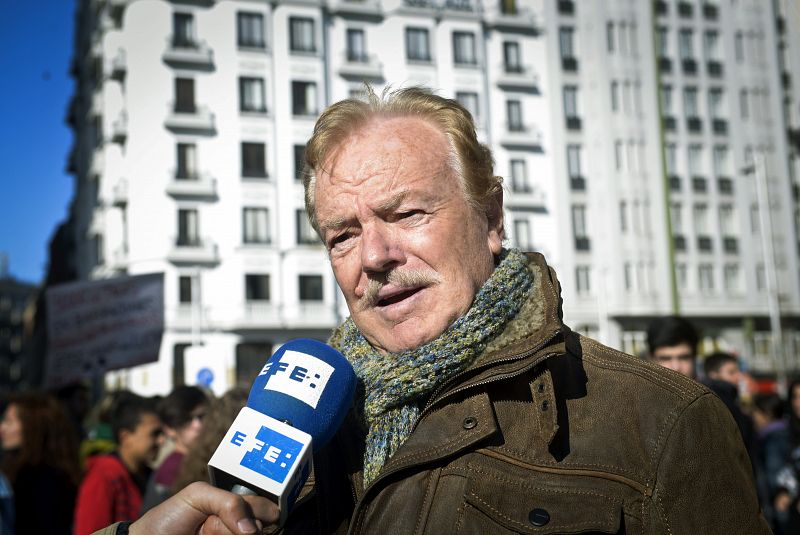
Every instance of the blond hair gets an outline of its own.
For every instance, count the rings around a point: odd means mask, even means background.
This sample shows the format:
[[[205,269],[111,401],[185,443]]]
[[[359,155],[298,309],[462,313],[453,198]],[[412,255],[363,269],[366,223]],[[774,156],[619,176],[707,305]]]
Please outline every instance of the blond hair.
[[[451,148],[448,162],[453,172],[459,179],[468,202],[488,215],[493,212],[489,204],[496,194],[502,190],[502,178],[493,174],[493,160],[490,149],[478,141],[474,122],[469,112],[457,101],[435,95],[430,89],[415,86],[394,90],[387,88],[379,95],[366,83],[363,98],[351,98],[340,101],[328,107],[317,120],[313,133],[305,149],[305,164],[303,172],[303,182],[305,190],[305,206],[311,225],[319,233],[315,210],[315,183],[317,175],[327,159],[347,137],[375,117],[415,116],[425,119],[437,126],[445,135]]]

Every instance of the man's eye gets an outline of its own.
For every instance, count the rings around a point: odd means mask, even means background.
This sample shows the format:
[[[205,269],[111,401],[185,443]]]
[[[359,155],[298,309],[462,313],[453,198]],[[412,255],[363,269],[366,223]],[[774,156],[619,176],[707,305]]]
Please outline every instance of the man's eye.
[[[329,240],[329,247],[332,248],[346,241],[350,238],[350,234],[341,234]]]
[[[408,210],[410,211],[401,212],[397,214],[398,219],[407,219],[407,218],[419,215],[423,213],[421,210]]]

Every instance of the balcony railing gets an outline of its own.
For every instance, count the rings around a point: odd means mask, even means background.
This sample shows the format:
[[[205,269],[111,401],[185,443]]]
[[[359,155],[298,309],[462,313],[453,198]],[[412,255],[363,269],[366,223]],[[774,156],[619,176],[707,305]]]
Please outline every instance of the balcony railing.
[[[683,59],[681,63],[682,63],[682,69],[684,74],[691,75],[695,75],[697,72],[697,62],[693,59]]]
[[[663,57],[659,57],[659,68],[662,73],[672,73],[672,61],[670,58],[662,56]]]
[[[704,17],[710,20],[716,20],[718,17],[718,6],[708,3],[703,5],[703,13]]]
[[[219,262],[219,254],[217,244],[209,239],[201,239],[196,237],[186,236],[179,236],[174,239],[172,247],[167,256],[168,260],[175,263],[215,264]]]
[[[120,178],[114,186],[112,192],[112,201],[113,205],[118,207],[126,205],[128,202],[128,181],[124,178]]]
[[[355,78],[381,80],[384,78],[383,71],[383,64],[378,58],[376,54],[354,53],[352,51],[344,54],[342,63],[339,69],[339,74],[344,77],[350,77]]]
[[[176,176],[167,184],[166,191],[170,196],[177,197],[217,198],[217,180],[206,174],[190,177],[180,177]]]
[[[505,3],[498,2],[500,8],[493,12],[488,12],[486,18],[486,22],[488,26],[496,28],[528,33],[538,33],[541,29],[541,24],[534,12],[527,8],[517,8],[506,10],[502,7]]]
[[[676,120],[674,116],[664,116],[663,119],[664,129],[668,131],[674,132],[676,129]]]
[[[590,238],[585,236],[580,237],[575,237],[575,249],[578,251],[591,251],[591,245]]]
[[[656,0],[654,4],[654,8],[657,15],[663,16],[668,14],[668,3],[664,0]]]
[[[575,12],[575,5],[574,1],[570,0],[558,0],[558,10],[560,14],[567,15],[573,15]]]
[[[697,236],[697,246],[699,251],[704,252],[712,252],[712,241],[711,237],[707,236]]]
[[[668,176],[669,185],[669,189],[674,192],[681,192],[681,178],[677,175],[673,175]]]
[[[116,143],[124,143],[127,137],[128,131],[128,119],[127,114],[124,110],[113,123],[112,126],[112,141]]]
[[[581,130],[582,126],[582,122],[580,117],[576,116],[566,116],[566,128],[569,130]]]
[[[516,147],[541,148],[542,144],[542,132],[534,125],[526,125],[521,123],[514,122],[506,124],[506,130],[502,135],[500,141],[501,145]]]
[[[169,36],[167,43],[167,47],[162,56],[164,62],[172,64],[210,68],[214,66],[214,59],[213,50],[207,45],[205,41],[194,41],[176,40]]]
[[[702,120],[698,117],[688,117],[687,120],[687,128],[689,132],[697,133],[702,131]]]
[[[676,251],[682,251],[680,252],[686,251],[687,244],[686,243],[686,238],[682,235],[676,233],[673,237],[673,246]]]
[[[713,128],[713,132],[718,135],[726,135],[728,132],[728,124],[727,120],[721,119],[713,119],[712,124]]]
[[[331,12],[343,15],[379,17],[383,16],[381,4],[379,0],[328,0],[328,7]]]
[[[706,178],[698,176],[692,176],[692,188],[695,193],[707,193],[708,187]]]
[[[115,80],[119,81],[124,79],[127,70],[127,66],[126,53],[124,49],[119,49],[114,57],[111,61],[111,66],[110,77]]]
[[[562,67],[564,71],[571,72],[576,72],[578,69],[578,62],[577,58],[573,57],[562,57]]]
[[[738,239],[735,237],[727,236],[723,238],[723,246],[725,253],[732,254],[737,254],[739,249],[738,246]]]
[[[529,66],[516,65],[510,66],[503,64],[497,78],[497,85],[501,87],[535,90],[539,88],[539,75]]]
[[[707,63],[707,72],[709,76],[714,77],[721,77],[723,74],[724,68],[723,70],[723,65],[720,61],[714,60],[709,60]]]
[[[191,131],[201,133],[213,133],[215,130],[215,119],[214,114],[206,107],[202,106],[200,107],[190,106],[176,108],[174,105],[170,104],[169,113],[165,121],[166,128],[176,131]]]
[[[678,2],[678,12],[679,16],[684,17],[691,17],[693,14],[693,6],[689,3],[684,1]]]
[[[586,181],[584,177],[579,175],[570,176],[570,186],[573,191],[586,191]]]
[[[717,180],[717,187],[720,194],[724,194],[728,195],[733,194],[733,182],[730,178],[726,177],[719,177]]]

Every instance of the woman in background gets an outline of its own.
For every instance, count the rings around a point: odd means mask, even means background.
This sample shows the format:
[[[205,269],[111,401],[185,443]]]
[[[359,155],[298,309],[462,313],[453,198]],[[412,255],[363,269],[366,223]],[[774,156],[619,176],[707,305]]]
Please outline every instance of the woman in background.
[[[21,393],[12,395],[9,399],[0,426],[0,440],[3,450],[2,472],[8,479],[13,489],[15,514],[15,531],[17,535],[46,533],[69,535],[72,531],[73,510],[80,477],[76,438],[67,414],[58,402],[51,396],[38,393]]]

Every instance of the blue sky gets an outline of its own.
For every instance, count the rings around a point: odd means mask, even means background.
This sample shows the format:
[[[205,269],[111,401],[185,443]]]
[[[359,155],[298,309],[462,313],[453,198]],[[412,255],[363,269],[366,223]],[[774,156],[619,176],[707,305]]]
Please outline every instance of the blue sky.
[[[65,219],[73,189],[73,178],[65,172],[66,160],[71,143],[71,133],[65,122],[66,108],[74,87],[69,72],[74,21],[75,0],[0,0],[0,122],[0,160],[2,167],[0,178],[0,251],[8,255],[11,276],[25,281],[39,283],[47,270],[47,243],[57,224]]]

